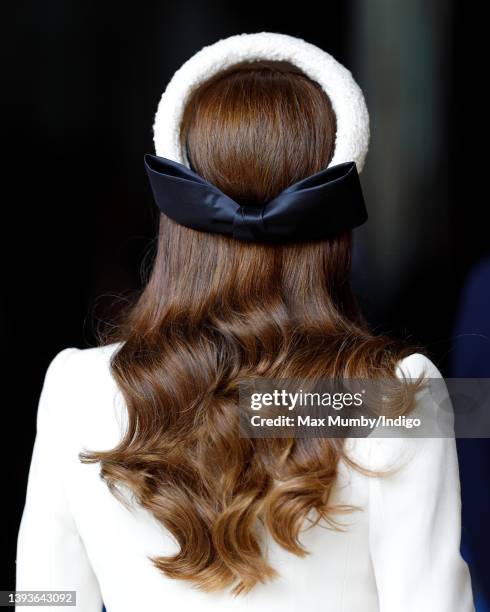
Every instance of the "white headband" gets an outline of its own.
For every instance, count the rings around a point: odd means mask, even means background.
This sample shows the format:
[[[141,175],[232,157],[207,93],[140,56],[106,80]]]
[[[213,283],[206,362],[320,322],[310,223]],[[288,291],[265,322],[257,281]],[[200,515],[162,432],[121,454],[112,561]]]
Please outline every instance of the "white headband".
[[[221,71],[242,61],[269,60],[289,61],[321,86],[330,99],[336,118],[336,130],[335,151],[329,166],[351,161],[355,161],[359,174],[362,170],[369,145],[369,117],[362,91],[353,78],[351,72],[325,51],[302,39],[280,33],[260,32],[259,33],[234,35],[203,48],[183,64],[175,73],[164,92],[159,103],[153,127],[156,154],[189,166],[187,156],[180,143],[180,129],[184,108],[191,93],[199,85]]]

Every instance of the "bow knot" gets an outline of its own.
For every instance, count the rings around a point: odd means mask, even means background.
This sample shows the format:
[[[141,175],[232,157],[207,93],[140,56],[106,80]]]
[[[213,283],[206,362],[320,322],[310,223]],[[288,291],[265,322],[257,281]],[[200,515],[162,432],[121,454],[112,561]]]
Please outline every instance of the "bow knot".
[[[237,239],[248,241],[256,241],[261,239],[264,235],[265,231],[263,217],[264,207],[245,205],[240,205],[236,211],[233,220],[233,227],[232,236]]]

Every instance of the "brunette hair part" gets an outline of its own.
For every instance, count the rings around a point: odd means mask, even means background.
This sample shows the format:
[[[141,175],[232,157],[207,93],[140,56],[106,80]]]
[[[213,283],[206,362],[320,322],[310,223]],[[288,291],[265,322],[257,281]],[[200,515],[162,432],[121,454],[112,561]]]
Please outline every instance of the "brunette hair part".
[[[283,548],[301,557],[307,553],[299,538],[314,510],[317,520],[336,527],[335,515],[347,509],[330,505],[330,495],[341,459],[351,463],[340,439],[251,439],[238,436],[238,385],[252,378],[395,378],[396,363],[414,350],[390,338],[373,334],[364,321],[350,288],[351,232],[346,232],[326,241],[281,245],[245,243],[217,234],[202,233],[180,226],[161,214],[156,257],[146,287],[117,323],[100,334],[99,343],[122,342],[111,358],[111,371],[127,405],[128,425],[123,439],[113,450],[82,453],[82,461],[101,463],[101,474],[115,495],[121,483],[174,537],[179,547],[178,553],[153,559],[155,566],[170,578],[188,580],[207,592],[230,587],[236,595],[276,576],[263,551],[262,542],[267,532]],[[236,65],[195,89],[185,109],[181,136],[192,168],[238,202],[266,203],[289,185],[328,166],[335,148],[335,116],[324,90],[289,63],[264,61]],[[411,409],[413,396],[402,393],[396,410],[399,415]]]

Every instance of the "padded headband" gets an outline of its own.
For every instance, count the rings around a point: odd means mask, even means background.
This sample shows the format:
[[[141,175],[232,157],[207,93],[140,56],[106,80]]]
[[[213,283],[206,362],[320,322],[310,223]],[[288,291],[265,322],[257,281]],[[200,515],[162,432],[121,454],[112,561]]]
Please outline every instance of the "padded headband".
[[[253,34],[242,34],[223,39],[200,50],[175,72],[160,100],[154,124],[154,141],[157,155],[145,155],[145,165],[157,205],[163,213],[178,223],[198,231],[224,234],[243,241],[268,242],[309,241],[325,239],[362,224],[368,218],[358,174],[362,170],[369,143],[369,118],[362,92],[348,70],[323,50],[301,39],[278,33],[261,32]],[[242,62],[260,60],[288,61],[321,86],[330,99],[336,119],[336,130],[334,154],[328,167],[288,187],[272,200],[259,207],[246,202],[236,202],[191,169],[180,135],[182,118],[187,101],[195,88],[223,70]]]
[[[318,47],[299,38],[279,33],[260,32],[249,34],[241,34],[222,39],[213,44],[204,47],[183,64],[174,74],[160,100],[153,125],[155,150],[158,156],[170,159],[189,167],[189,162],[180,142],[180,131],[183,113],[187,101],[195,88],[221,71],[242,61],[265,60],[289,61],[321,86],[330,99],[336,118],[336,133],[334,154],[330,166],[352,161],[356,162],[358,173],[362,171],[369,144],[369,117],[363,94],[349,71],[329,54]]]

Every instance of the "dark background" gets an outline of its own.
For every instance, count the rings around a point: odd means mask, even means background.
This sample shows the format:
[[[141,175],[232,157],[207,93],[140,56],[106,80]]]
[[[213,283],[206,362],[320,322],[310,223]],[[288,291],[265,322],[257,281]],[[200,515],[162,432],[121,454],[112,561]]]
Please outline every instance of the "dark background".
[[[86,347],[95,344],[94,327],[117,310],[118,304],[141,286],[141,269],[151,261],[157,218],[143,166],[143,153],[153,152],[151,125],[160,95],[175,70],[202,46],[236,33],[268,30],[299,36],[329,51],[350,69],[365,92],[372,123],[371,149],[362,176],[371,221],[358,232],[354,280],[360,300],[374,327],[425,345],[445,376],[450,374],[459,336],[456,325],[463,287],[470,271],[490,250],[485,216],[488,198],[482,187],[486,172],[483,145],[487,101],[483,93],[486,71],[473,3],[412,0],[302,2],[296,6],[259,2],[146,2],[63,0],[23,1],[6,10],[0,42],[4,66],[2,72],[2,260],[3,268],[0,301],[0,329],[3,388],[2,442],[4,474],[2,548],[5,563],[0,589],[14,588],[15,547],[35,429],[37,403],[46,367],[56,352],[68,346]],[[466,550],[479,591],[486,587],[482,561],[471,549],[471,525],[465,527]],[[488,475],[477,468],[480,488],[490,488]],[[463,492],[474,490],[470,478]]]

